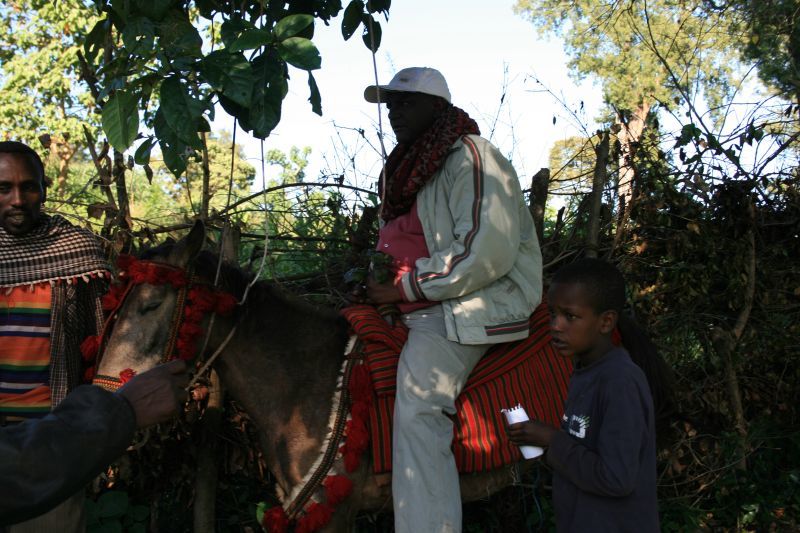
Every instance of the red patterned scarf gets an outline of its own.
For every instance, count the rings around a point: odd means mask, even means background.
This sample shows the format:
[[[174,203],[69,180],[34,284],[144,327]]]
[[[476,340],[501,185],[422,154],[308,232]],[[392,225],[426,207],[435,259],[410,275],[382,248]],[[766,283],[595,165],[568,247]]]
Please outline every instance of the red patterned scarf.
[[[428,180],[439,170],[446,158],[452,145],[461,137],[468,134],[481,134],[478,125],[464,110],[450,104],[434,122],[431,127],[411,145],[399,143],[388,156],[385,169],[387,179],[381,214],[384,221],[389,221],[409,211],[415,200],[417,193]]]

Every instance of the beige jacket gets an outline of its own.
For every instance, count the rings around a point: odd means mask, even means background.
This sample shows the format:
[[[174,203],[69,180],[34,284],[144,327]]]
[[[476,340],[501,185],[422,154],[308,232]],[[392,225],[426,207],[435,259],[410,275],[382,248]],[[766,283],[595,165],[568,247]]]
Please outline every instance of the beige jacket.
[[[417,259],[414,270],[401,276],[399,285],[406,301],[428,300],[441,302],[444,311],[448,339],[464,344],[499,343],[522,339],[528,335],[528,317],[542,299],[542,259],[533,221],[524,200],[516,173],[508,160],[488,141],[477,135],[468,135],[455,142],[442,168],[417,194],[417,207],[430,257]]]

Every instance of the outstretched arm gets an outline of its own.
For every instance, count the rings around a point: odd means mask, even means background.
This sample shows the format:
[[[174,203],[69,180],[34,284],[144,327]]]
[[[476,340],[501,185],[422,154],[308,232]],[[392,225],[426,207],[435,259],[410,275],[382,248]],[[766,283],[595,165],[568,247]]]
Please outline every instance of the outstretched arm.
[[[168,420],[177,413],[187,394],[183,390],[187,383],[186,366],[183,361],[174,361],[135,377],[116,393],[111,393],[96,386],[86,385],[76,388],[50,413],[45,417],[0,429],[0,525],[16,523],[36,516],[48,510],[79,490],[122,453],[130,443],[136,428]]]

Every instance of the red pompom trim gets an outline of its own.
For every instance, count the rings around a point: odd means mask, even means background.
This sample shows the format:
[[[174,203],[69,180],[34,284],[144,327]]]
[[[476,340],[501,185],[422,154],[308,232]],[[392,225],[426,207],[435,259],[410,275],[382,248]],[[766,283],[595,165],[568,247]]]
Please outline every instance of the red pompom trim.
[[[120,254],[116,260],[116,264],[119,270],[126,273],[129,269],[132,263],[137,260],[131,255],[125,254]]]
[[[83,361],[87,362],[92,362],[95,360],[98,353],[101,341],[100,336],[89,336],[84,339],[80,346]]]
[[[307,509],[304,515],[296,521],[295,533],[312,533],[324,527],[330,520],[333,514],[333,510],[329,505],[313,502]]]
[[[349,496],[353,489],[353,482],[347,477],[339,475],[328,475],[323,483],[325,491],[326,504],[332,507],[342,502],[347,496]]]
[[[353,472],[359,467],[361,457],[369,445],[369,433],[367,425],[369,414],[369,408],[373,398],[372,384],[366,364],[359,364],[353,368],[348,387],[351,399],[351,418],[348,422],[345,430],[346,440],[340,448],[346,472]]]
[[[136,374],[136,371],[133,370],[129,368],[123,369],[125,370],[120,371],[119,376],[121,383],[124,384],[131,380]]]
[[[283,508],[279,505],[271,508],[265,511],[262,521],[262,525],[267,532],[272,533],[284,533],[288,530],[289,520]]]

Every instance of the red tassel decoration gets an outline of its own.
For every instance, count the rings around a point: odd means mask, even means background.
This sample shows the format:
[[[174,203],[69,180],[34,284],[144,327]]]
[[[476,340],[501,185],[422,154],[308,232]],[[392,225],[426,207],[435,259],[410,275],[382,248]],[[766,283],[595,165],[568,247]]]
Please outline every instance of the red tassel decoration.
[[[132,255],[124,254],[120,254],[118,257],[116,262],[117,266],[120,271],[128,271],[131,265],[136,259]]]
[[[349,385],[349,390],[353,403],[361,401],[371,403],[372,395],[372,385],[368,369],[366,364],[359,364],[353,368]]]
[[[133,370],[129,368],[123,370],[119,373],[119,377],[122,384],[124,384],[131,380],[136,374],[137,373]]]
[[[333,509],[327,505],[314,502],[307,509],[304,516],[297,520],[295,531],[297,533],[312,533],[324,527],[330,520],[333,513]]]
[[[328,475],[323,483],[327,505],[332,506],[338,505],[342,501],[349,496],[353,488],[353,482],[347,477],[339,475]]]
[[[262,525],[267,532],[272,533],[287,533],[289,523],[288,518],[283,508],[278,505],[267,510],[264,514],[262,521]]]
[[[235,308],[238,303],[237,299],[230,294],[226,293],[217,293],[217,299],[214,311],[218,314],[223,315],[227,315],[231,313]]]
[[[80,346],[80,349],[82,356],[83,361],[88,362],[94,361],[97,355],[100,345],[100,336],[89,336],[84,339]]]

